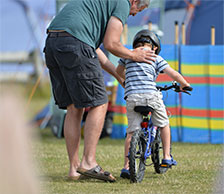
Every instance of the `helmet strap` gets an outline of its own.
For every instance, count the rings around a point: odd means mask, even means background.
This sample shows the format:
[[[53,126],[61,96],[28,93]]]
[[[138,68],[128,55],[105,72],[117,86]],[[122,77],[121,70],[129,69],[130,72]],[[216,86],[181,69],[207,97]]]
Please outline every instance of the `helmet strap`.
[[[152,50],[154,50],[154,44],[152,44]]]

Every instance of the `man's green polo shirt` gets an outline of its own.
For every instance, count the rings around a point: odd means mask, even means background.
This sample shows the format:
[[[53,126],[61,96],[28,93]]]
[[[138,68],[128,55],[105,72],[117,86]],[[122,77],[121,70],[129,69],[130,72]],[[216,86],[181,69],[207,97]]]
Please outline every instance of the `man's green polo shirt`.
[[[71,34],[80,40],[93,47],[94,48],[98,48],[102,42],[106,30],[107,24],[111,16],[117,17],[122,23],[124,25],[129,15],[131,5],[129,0],[72,0],[66,4],[66,5],[53,20],[50,25],[48,29],[51,30],[64,30]]]

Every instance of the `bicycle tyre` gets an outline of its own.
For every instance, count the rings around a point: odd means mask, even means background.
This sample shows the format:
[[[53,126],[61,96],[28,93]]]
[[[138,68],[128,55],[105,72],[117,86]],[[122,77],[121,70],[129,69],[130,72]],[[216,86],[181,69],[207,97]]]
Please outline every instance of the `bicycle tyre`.
[[[158,129],[156,133],[155,139],[152,144],[151,149],[151,158],[154,165],[155,172],[159,174],[167,173],[165,172],[169,169],[168,168],[164,168],[160,166],[161,164],[161,160],[162,160],[160,156],[160,155],[162,156],[161,152],[163,152],[162,147],[162,143],[160,135],[160,130]]]
[[[144,135],[142,131],[138,130],[139,131],[134,132],[130,143],[129,154],[129,165],[130,177],[130,181],[133,183],[137,183],[142,181],[144,177],[145,168],[144,159],[144,154],[146,146],[144,138],[143,139]]]

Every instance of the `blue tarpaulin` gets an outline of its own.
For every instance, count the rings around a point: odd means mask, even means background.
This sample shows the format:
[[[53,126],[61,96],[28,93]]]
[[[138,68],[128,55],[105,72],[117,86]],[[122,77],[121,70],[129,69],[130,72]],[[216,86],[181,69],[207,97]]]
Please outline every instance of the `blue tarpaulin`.
[[[172,141],[198,143],[210,143],[217,144],[224,143],[224,84],[224,46],[189,46],[167,45],[162,45],[162,49],[161,56],[165,58],[171,66],[174,69],[181,72],[182,74],[191,85],[194,88],[190,96],[184,93],[178,94],[172,91],[167,92],[163,92],[164,102],[170,114],[171,112],[170,122],[172,137]],[[113,127],[112,138],[124,138],[125,131],[127,127],[126,116],[124,111],[120,111],[115,120],[115,124]],[[125,107],[125,101],[123,100],[124,94],[124,89],[118,86],[117,105],[122,110],[122,107]],[[162,73],[157,80],[157,85],[167,85],[171,84],[171,79]]]

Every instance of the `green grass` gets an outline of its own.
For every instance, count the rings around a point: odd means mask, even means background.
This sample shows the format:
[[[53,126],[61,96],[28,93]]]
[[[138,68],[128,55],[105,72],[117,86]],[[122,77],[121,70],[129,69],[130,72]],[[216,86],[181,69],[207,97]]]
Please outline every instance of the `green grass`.
[[[223,145],[199,144],[175,143],[172,144],[172,152],[175,158],[178,162],[178,165],[162,175],[154,173],[154,170],[152,166],[146,168],[145,176],[142,183],[136,184],[130,184],[129,180],[124,180],[119,177],[121,168],[123,167],[123,160],[124,140],[116,140],[108,138],[102,139],[99,142],[97,149],[97,162],[102,166],[104,170],[110,171],[118,180],[114,183],[108,183],[92,179],[81,181],[70,181],[66,178],[69,166],[66,148],[64,139],[58,139],[54,137],[49,128],[42,130],[36,128],[35,131],[37,131],[40,137],[33,143],[34,159],[39,163],[36,167],[38,171],[38,176],[40,184],[41,193],[46,194],[103,194],[107,193],[112,194],[114,193],[119,194],[140,194],[144,193],[151,194],[205,194],[214,193],[214,187],[217,185],[223,184],[223,180],[217,182],[217,177],[220,173],[223,159]],[[49,83],[36,90],[26,113],[28,118],[32,119],[35,114],[39,111],[49,102],[50,94]],[[25,96],[24,99],[26,103],[33,87],[33,84],[17,84],[17,89]],[[83,150],[83,140],[81,140],[80,157]],[[7,83],[6,87],[12,89]]]
[[[166,194],[187,193],[203,194],[212,193],[216,182],[217,176],[221,170],[223,149],[222,145],[173,143],[173,154],[178,162],[178,166],[174,167],[165,174],[155,174],[152,166],[146,168],[145,176],[142,183],[132,184],[127,180],[122,179],[119,177],[121,169],[123,165],[123,150],[124,140],[116,140],[108,138],[102,139],[99,142],[97,149],[97,161],[104,169],[111,172],[118,180],[114,183],[108,183],[96,180],[70,181],[66,179],[67,172],[69,167],[67,154],[65,146],[65,140],[56,138],[51,134],[50,129],[46,129],[40,132],[40,140],[35,145],[35,157],[40,163],[39,167],[40,175],[41,189],[42,193],[57,193],[64,194],[75,193],[92,194],[119,193],[124,194],[139,193]],[[80,157],[83,149],[83,139],[81,142]]]

